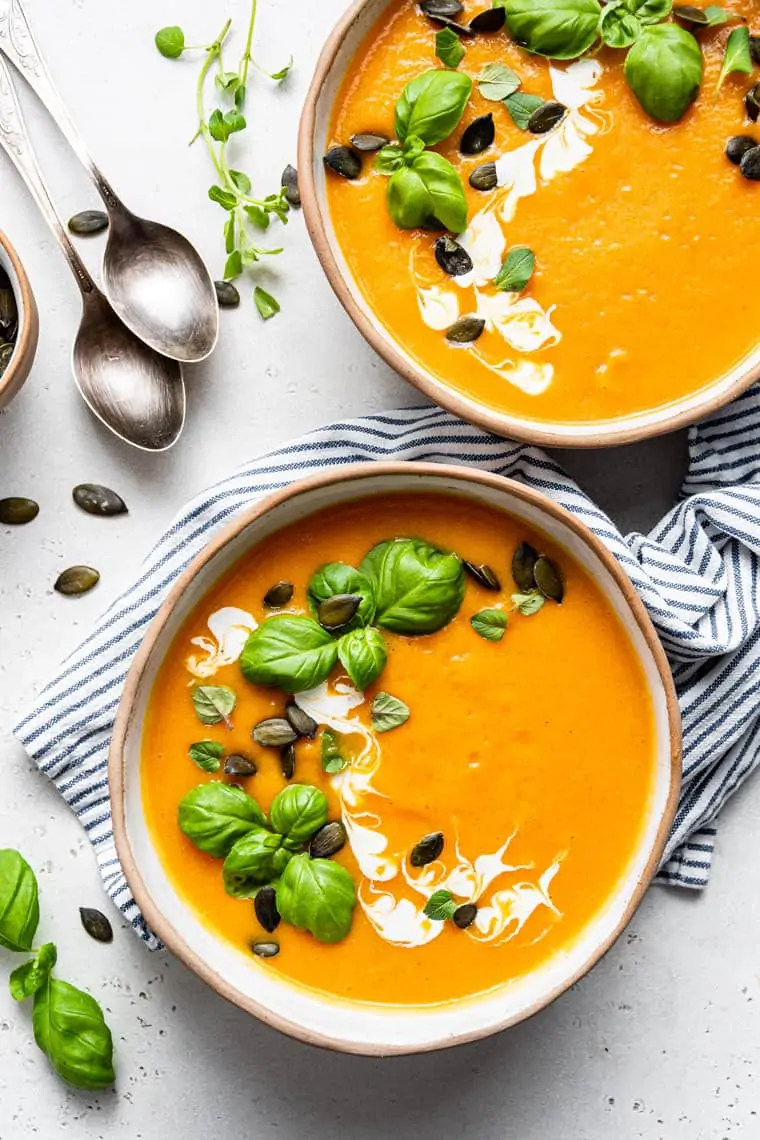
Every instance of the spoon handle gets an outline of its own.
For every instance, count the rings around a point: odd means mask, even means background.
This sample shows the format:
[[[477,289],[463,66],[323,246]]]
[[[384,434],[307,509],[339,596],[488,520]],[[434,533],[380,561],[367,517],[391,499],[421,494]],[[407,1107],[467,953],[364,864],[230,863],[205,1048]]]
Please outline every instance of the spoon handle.
[[[10,60],[41,100],[89,174],[107,208],[111,210],[120,208],[120,201],[110,185],[95,164],[74,124],[62,99],[52,80],[35,40],[20,0],[0,0],[0,52]]]
[[[0,56],[0,146],[7,154],[21,175],[55,236],[73,272],[83,296],[92,295],[98,291],[89,272],[70,241],[48,191],[36,158],[15,92],[11,74]]]

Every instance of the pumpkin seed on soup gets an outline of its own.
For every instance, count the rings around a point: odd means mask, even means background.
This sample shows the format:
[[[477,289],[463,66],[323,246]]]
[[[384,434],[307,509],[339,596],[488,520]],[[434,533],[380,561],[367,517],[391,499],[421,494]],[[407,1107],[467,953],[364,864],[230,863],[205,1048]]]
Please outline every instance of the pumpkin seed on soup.
[[[448,330],[446,334],[446,339],[450,342],[456,344],[464,344],[471,343],[478,339],[484,330],[485,326],[485,320],[472,316],[465,316],[456,321]]]
[[[459,148],[461,153],[465,155],[475,155],[485,150],[493,144],[495,137],[494,115],[490,112],[473,120],[464,131],[460,140]]]
[[[560,123],[567,113],[567,107],[557,101],[547,101],[533,111],[528,121],[528,131],[534,134],[540,134],[547,133]]]
[[[751,59],[757,64],[760,64],[760,36],[754,35],[750,35],[749,40],[749,47]]]
[[[334,146],[327,151],[323,159],[324,165],[333,172],[348,180],[354,180],[360,176],[362,169],[362,161],[360,155],[350,147],[344,146]]]
[[[344,825],[339,821],[332,821],[323,825],[312,837],[309,844],[309,854],[311,858],[329,858],[337,853],[345,846],[348,837]]]
[[[756,83],[746,93],[744,99],[745,107],[748,117],[752,122],[756,122],[760,116],[760,83]]]
[[[483,192],[491,191],[498,185],[498,178],[495,163],[489,162],[480,165],[472,171],[469,177],[469,183],[473,188]]]
[[[728,138],[725,148],[725,154],[729,161],[738,166],[744,154],[749,150],[758,145],[755,139],[747,135],[739,135]]]
[[[452,920],[457,927],[461,929],[467,929],[474,921],[477,915],[478,908],[476,904],[472,903],[465,903],[456,908],[452,916]]]
[[[740,161],[740,171],[743,176],[750,180],[760,180],[760,146],[755,146],[745,152]]]
[[[86,932],[95,940],[104,943],[110,943],[113,939],[113,930],[109,919],[99,910],[92,908],[80,907],[79,910],[81,923]]]
[[[228,308],[237,307],[240,303],[240,295],[238,290],[232,282],[217,279],[214,283],[218,306],[222,308]]]
[[[68,220],[68,229],[77,236],[88,236],[97,234],[107,230],[109,223],[108,215],[104,212],[97,210],[87,210],[76,213]]]
[[[449,236],[440,237],[435,243],[434,250],[436,260],[441,269],[450,276],[454,277],[463,275],[472,271],[473,263],[469,253],[457,242]]]
[[[34,520],[39,513],[39,505],[33,500],[22,497],[12,496],[0,499],[0,522],[4,525],[24,525]]]
[[[61,594],[68,596],[75,596],[84,594],[96,586],[100,578],[99,572],[93,568],[82,565],[77,565],[66,569],[59,575],[54,584],[54,589]]]
[[[226,758],[223,771],[227,775],[241,777],[249,777],[257,774],[257,767],[253,760],[241,754],[231,754]]]
[[[284,189],[284,195],[287,201],[292,207],[297,208],[301,207],[301,199],[298,178],[298,174],[296,168],[289,163],[284,169],[281,178],[281,185]]]
[[[295,703],[287,705],[285,713],[287,719],[295,731],[299,736],[311,739],[315,737],[318,727],[317,721],[313,718]]]
[[[558,603],[562,602],[564,594],[564,588],[558,568],[551,560],[542,555],[536,561],[534,567],[534,574],[535,584],[543,596]]]
[[[337,594],[324,600],[318,607],[316,613],[318,621],[323,628],[329,631],[337,630],[351,622],[363,600],[363,596],[348,594]]]
[[[711,19],[705,10],[691,5],[677,5],[672,8],[673,16],[685,22],[695,26],[707,26]]]
[[[268,608],[280,608],[288,604],[292,599],[294,592],[294,586],[292,582],[286,581],[280,581],[268,589],[263,599],[263,604]]]
[[[381,149],[390,143],[390,139],[386,136],[372,133],[359,133],[351,136],[350,142],[354,150],[365,153],[370,153]]]
[[[293,743],[297,738],[297,734],[288,720],[283,717],[270,717],[259,722],[252,728],[252,739],[262,747],[281,748]]]
[[[292,779],[295,773],[296,761],[295,743],[289,743],[280,750],[280,767],[283,777],[288,781]]]
[[[128,509],[123,499],[114,491],[104,486],[96,484],[84,483],[73,487],[72,496],[77,506],[87,513],[98,516],[113,516],[128,513]]]
[[[444,848],[444,834],[439,831],[424,836],[412,849],[409,859],[411,865],[415,867],[422,867],[430,864],[439,858]]]
[[[512,576],[517,586],[522,592],[527,593],[536,588],[536,583],[534,575],[534,570],[538,555],[537,551],[529,544],[524,541],[515,551],[512,561]]]
[[[271,935],[280,923],[280,915],[276,903],[276,890],[268,885],[261,888],[256,895],[254,901],[254,909],[256,917],[262,927]]]
[[[464,10],[464,5],[458,0],[422,0],[419,6],[425,15],[431,17],[444,17],[453,19],[462,14]]]
[[[491,33],[498,31],[504,26],[506,17],[506,11],[504,7],[494,7],[482,11],[469,21],[469,26],[472,31],[478,34]]]
[[[252,951],[257,957],[264,958],[271,958],[277,956],[280,951],[279,944],[275,941],[256,940],[250,943]]]

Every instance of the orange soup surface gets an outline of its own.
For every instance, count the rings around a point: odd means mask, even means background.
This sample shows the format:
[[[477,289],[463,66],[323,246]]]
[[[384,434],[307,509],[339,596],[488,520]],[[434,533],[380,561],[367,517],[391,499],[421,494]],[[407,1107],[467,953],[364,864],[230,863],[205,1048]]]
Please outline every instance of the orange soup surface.
[[[314,515],[261,541],[203,599],[174,640],[155,683],[143,734],[142,785],[148,824],[168,877],[208,926],[250,958],[250,970],[273,970],[302,985],[353,1000],[384,1003],[431,1004],[478,993],[523,977],[572,944],[609,899],[630,864],[654,793],[655,721],[645,677],[627,635],[593,579],[561,548],[506,514],[447,495],[407,494],[359,500]],[[266,810],[285,784],[278,750],[255,745],[250,730],[264,718],[284,715],[286,694],[246,682],[220,629],[233,606],[237,622],[262,623],[272,614],[261,601],[272,584],[286,579],[295,585],[288,613],[306,614],[306,583],[321,565],[340,560],[356,567],[374,543],[410,535],[494,569],[501,589],[489,591],[469,575],[458,616],[432,635],[408,636],[385,630],[388,664],[361,698],[338,665],[318,700],[339,723],[339,750],[352,761],[344,771],[330,775],[322,770],[322,726],[314,739],[298,739],[293,783],[317,786],[327,795],[330,820],[344,820],[351,840],[334,858],[351,873],[359,898],[347,938],[328,945],[282,921],[272,935],[259,926],[251,899],[226,895],[219,860],[197,849],[178,827],[178,804],[190,790],[214,780],[240,784]],[[516,611],[510,565],[514,550],[527,541],[559,566],[565,590],[561,605],[547,599],[533,614]],[[200,770],[187,754],[191,744],[209,739],[256,761],[257,773],[246,779]],[[191,701],[194,685],[230,686],[238,696],[230,727],[200,724]],[[447,886],[455,904],[476,903],[478,917],[467,929],[423,915],[430,895]],[[411,712],[407,722],[382,733],[372,730],[371,701],[381,690],[402,700]],[[488,641],[473,629],[472,616],[494,608],[509,619],[501,641]],[[409,855],[422,837],[442,832],[443,850],[432,863],[414,867]],[[261,960],[250,953],[252,940],[276,940],[280,954]],[[215,668],[220,649],[226,649],[228,663]]]
[[[408,354],[453,391],[491,410],[553,424],[605,421],[666,406],[704,388],[742,362],[757,346],[757,331],[752,309],[755,279],[754,235],[760,188],[740,175],[723,154],[728,137],[751,132],[741,96],[759,76],[730,75],[714,98],[729,27],[701,31],[705,68],[700,95],[681,121],[667,127],[647,117],[628,87],[622,70],[626,52],[606,49],[570,64],[553,63],[519,49],[504,31],[463,40],[467,53],[458,68],[475,80],[489,63],[507,64],[520,76],[522,92],[558,101],[570,109],[560,125],[538,136],[517,128],[504,104],[483,98],[476,83],[459,127],[436,147],[461,173],[468,199],[469,229],[460,239],[471,255],[474,272],[458,279],[446,276],[434,259],[435,233],[397,228],[385,207],[387,177],[374,171],[373,154],[365,154],[360,178],[350,181],[328,172],[328,201],[337,240],[370,309]],[[334,107],[329,145],[346,145],[355,133],[372,132],[394,138],[394,107],[406,83],[429,69],[443,67],[435,53],[435,27],[411,0],[391,3],[352,61]],[[512,247],[527,247],[535,253],[536,271],[522,294],[501,292],[493,284],[495,273]],[[494,118],[495,144],[471,158],[458,152],[462,131],[474,118],[491,112]],[[450,345],[445,334],[457,318],[473,314],[487,323],[479,339],[468,345]],[[487,193],[473,189],[467,181],[477,166],[496,161],[500,185]],[[758,0],[736,0],[730,10],[758,25]],[[484,7],[482,0],[465,0],[464,23]]]

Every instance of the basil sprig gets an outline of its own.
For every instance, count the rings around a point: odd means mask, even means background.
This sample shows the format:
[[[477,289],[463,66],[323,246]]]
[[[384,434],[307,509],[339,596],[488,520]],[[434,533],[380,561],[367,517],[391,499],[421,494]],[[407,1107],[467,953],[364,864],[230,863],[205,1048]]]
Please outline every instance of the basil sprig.
[[[498,6],[505,8],[507,29],[514,40],[531,53],[554,59],[574,59],[588,51],[598,39],[598,28],[603,9],[597,0],[498,0]]]

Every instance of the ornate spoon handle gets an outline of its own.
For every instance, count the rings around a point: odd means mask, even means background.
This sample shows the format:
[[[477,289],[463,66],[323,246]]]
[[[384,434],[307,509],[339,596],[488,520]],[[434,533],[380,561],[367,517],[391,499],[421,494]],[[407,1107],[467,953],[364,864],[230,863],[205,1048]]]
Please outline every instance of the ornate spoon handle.
[[[89,174],[108,209],[118,209],[121,204],[113,189],[96,166],[74,124],[51,78],[36,43],[20,0],[0,0],[0,52],[11,61],[41,100]]]

